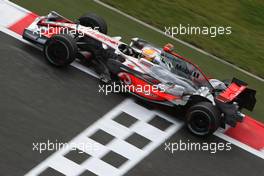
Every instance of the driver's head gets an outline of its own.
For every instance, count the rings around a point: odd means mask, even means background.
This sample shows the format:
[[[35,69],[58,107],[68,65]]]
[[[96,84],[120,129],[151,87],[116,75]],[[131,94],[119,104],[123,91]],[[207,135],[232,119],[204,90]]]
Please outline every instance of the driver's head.
[[[145,59],[147,59],[147,60],[152,62],[155,58],[157,55],[158,54],[156,50],[151,48],[146,48],[142,49],[142,54]]]

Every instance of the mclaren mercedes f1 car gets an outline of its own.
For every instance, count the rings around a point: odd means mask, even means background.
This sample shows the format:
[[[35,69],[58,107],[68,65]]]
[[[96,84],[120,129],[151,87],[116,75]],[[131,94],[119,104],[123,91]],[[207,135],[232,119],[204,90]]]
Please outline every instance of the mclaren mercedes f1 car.
[[[107,35],[107,25],[104,19],[93,13],[89,13],[82,16],[75,22],[64,17],[55,12],[52,12],[45,16],[38,17],[29,27],[24,30],[23,38],[37,45],[43,46],[43,52],[47,61],[54,66],[59,67],[69,66],[75,59],[90,66],[100,75],[100,79],[107,84],[118,83],[126,86],[129,92],[147,101],[171,107],[182,107],[185,113],[187,128],[194,134],[200,136],[207,136],[212,134],[220,127],[224,128],[227,126],[235,127],[237,123],[242,122],[245,115],[240,111],[244,108],[252,111],[255,105],[256,101],[255,97],[256,91],[252,89],[247,88],[247,83],[233,77],[232,81],[226,82],[215,79],[208,78],[199,67],[187,59],[174,52],[172,44],[167,44],[163,47],[158,47],[140,38],[133,38],[130,44],[123,43],[120,37],[111,37]],[[136,89],[140,86],[148,86],[148,90]]]

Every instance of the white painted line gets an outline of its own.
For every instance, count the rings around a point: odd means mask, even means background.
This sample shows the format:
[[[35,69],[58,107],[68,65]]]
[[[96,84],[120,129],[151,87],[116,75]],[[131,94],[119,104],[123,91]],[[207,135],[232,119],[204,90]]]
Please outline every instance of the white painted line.
[[[164,141],[178,131],[182,127],[183,122],[173,121],[173,124],[164,131],[162,131],[153,126],[149,125],[146,120],[137,117],[141,116],[145,111],[149,115],[146,119],[150,120],[155,117],[156,114],[152,111],[142,107],[131,100],[127,99],[120,104],[105,115],[69,142],[69,145],[82,144],[95,144],[100,146],[89,150],[80,148],[78,149],[92,156],[89,158],[80,165],[64,157],[64,155],[71,151],[71,148],[64,148],[54,153],[26,174],[26,176],[33,176],[38,175],[46,169],[50,167],[66,175],[77,175],[81,173],[85,170],[88,170],[98,175],[107,176],[119,176],[124,174],[147,156],[156,148],[161,145]],[[123,112],[132,108],[136,114],[130,113],[131,116],[138,119],[138,121],[130,127],[123,127],[119,129],[120,126],[117,126],[113,119]],[[116,168],[110,164],[104,162],[101,158],[111,150],[128,159],[120,168]],[[126,138],[136,132],[151,140],[142,150],[125,141]],[[109,133],[115,137],[110,143],[104,146],[89,138],[93,134],[98,130],[102,130]],[[142,111],[141,115],[137,112]],[[109,123],[111,121],[114,123]]]
[[[84,168],[94,173],[99,176],[114,176],[118,175],[119,170],[112,166],[108,164],[97,158],[91,158],[91,159],[87,161],[84,165]]]
[[[261,152],[264,157],[264,147],[261,151]]]
[[[88,136],[83,135],[82,138],[80,135],[79,137],[75,139],[74,143],[76,144],[78,149],[87,153],[92,156],[99,158],[105,155],[108,151],[108,149],[103,145],[95,141],[90,138],[86,137]],[[86,147],[83,147],[82,148],[83,144],[90,144]],[[90,149],[94,147],[94,148],[96,149],[92,150]],[[93,133],[92,130],[91,133]],[[96,128],[95,130],[97,130]]]
[[[1,1],[4,3],[6,3],[6,4],[11,6],[15,8],[20,11],[27,13],[31,13],[32,12],[28,10],[12,2],[8,0],[0,0]]]
[[[13,24],[15,23],[27,15],[27,13],[25,11],[19,10],[16,8],[12,6],[7,2],[9,1],[1,0],[0,1],[0,9],[1,15],[0,22],[0,26],[8,27]]]
[[[65,158],[62,156],[57,155],[56,158],[55,158],[49,162],[49,167],[50,167],[60,172],[65,174],[66,175],[74,175],[79,172],[80,169],[82,169],[81,166],[70,160]],[[38,173],[37,175],[39,175]]]
[[[152,141],[155,141],[157,139],[164,138],[165,135],[166,137],[166,133],[165,133],[159,129],[153,126],[148,124],[145,122],[139,121],[137,124],[131,127],[133,130],[134,131],[139,134],[147,138]]]
[[[241,148],[247,151],[252,154],[261,158],[264,159],[264,153],[249,146],[239,141],[224,134],[218,131],[217,131],[213,134],[216,136],[237,146],[240,148]]]
[[[143,107],[136,104],[132,104],[130,108],[124,110],[124,112],[130,115],[134,115],[134,117],[141,121],[149,121],[152,117],[153,116],[155,115],[155,112],[147,110],[147,109]]]
[[[130,160],[132,160],[138,158],[143,154],[142,150],[139,149],[133,145],[132,145],[128,143],[123,140],[119,139],[115,139],[114,141],[109,144],[108,145],[109,148],[111,148],[111,150],[125,157]]]
[[[140,24],[161,34],[182,44],[199,52],[212,58],[213,59],[218,61],[235,69],[247,75],[260,81],[264,82],[264,79],[245,70],[224,60],[209,53],[205,51],[179,39],[175,37],[170,36],[165,34],[165,32],[142,21],[136,18],[121,11],[107,4],[102,2],[99,0],[95,0],[93,1],[101,5],[118,13]]]
[[[114,136],[119,136],[120,139],[123,139],[129,136],[131,132],[131,130],[116,122],[111,119],[107,119],[105,120],[100,122],[100,124],[99,124],[101,129],[106,132]],[[116,114],[116,116],[118,115],[120,114]],[[115,117],[114,115],[113,117]]]

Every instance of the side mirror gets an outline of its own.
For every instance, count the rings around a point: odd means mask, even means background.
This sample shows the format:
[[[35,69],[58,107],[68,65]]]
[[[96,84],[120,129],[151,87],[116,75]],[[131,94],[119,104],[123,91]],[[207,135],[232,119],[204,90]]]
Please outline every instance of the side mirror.
[[[166,52],[172,52],[174,49],[174,45],[173,45],[169,43],[165,45],[164,44],[163,50]]]

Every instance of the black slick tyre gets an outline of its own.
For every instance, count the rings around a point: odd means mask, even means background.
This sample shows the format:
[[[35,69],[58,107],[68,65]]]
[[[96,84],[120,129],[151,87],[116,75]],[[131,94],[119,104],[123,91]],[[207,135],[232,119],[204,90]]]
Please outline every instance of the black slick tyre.
[[[64,67],[68,65],[74,61],[76,57],[78,50],[78,48],[75,40],[70,35],[64,34],[57,34],[59,35],[55,35],[48,39],[44,46],[43,52],[46,60],[52,65],[58,67]]]
[[[215,132],[218,128],[220,124],[220,113],[219,111],[212,103],[208,102],[200,102],[196,104],[195,104],[188,109],[186,115],[186,124],[189,131],[194,134],[198,136],[203,137],[209,136]]]

